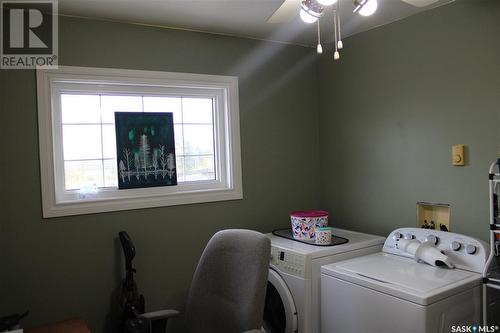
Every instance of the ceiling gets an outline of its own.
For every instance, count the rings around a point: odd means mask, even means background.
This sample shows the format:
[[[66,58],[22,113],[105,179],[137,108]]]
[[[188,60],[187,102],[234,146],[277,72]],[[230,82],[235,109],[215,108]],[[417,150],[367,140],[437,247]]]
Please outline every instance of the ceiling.
[[[292,21],[286,23],[272,24],[265,22],[282,3],[282,0],[59,0],[59,9],[61,14],[117,21],[199,31],[281,42],[302,45],[312,46],[316,44],[316,24],[310,25],[303,23],[297,15]],[[352,13],[352,0],[339,0],[343,37],[359,33],[454,1],[455,0],[441,0],[430,6],[422,8],[414,7],[398,0],[378,0],[379,4],[378,10],[373,16],[365,17]],[[333,16],[330,9],[321,20],[322,35],[324,40],[333,35]]]

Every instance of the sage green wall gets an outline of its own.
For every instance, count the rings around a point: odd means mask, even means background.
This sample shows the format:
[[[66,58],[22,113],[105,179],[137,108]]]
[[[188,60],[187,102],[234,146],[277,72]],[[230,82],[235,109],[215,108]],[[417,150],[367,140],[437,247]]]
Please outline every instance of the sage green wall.
[[[147,296],[148,308],[182,307],[196,262],[206,242],[216,230],[232,227],[252,228],[265,232],[288,225],[286,213],[291,209],[321,207],[330,210],[333,225],[385,235],[394,227],[415,225],[415,203],[422,200],[452,203],[452,227],[455,231],[486,238],[488,208],[486,174],[488,165],[500,149],[500,48],[500,3],[496,0],[459,0],[452,4],[346,39],[341,61],[336,63],[325,53],[317,69],[313,52],[305,48],[220,36],[69,18],[61,18],[60,41],[61,63],[66,65],[188,72],[239,76],[244,200],[119,212],[42,220],[41,213],[35,75],[33,71],[0,71],[0,123],[2,127],[0,178],[1,217],[0,222],[0,314],[31,309],[27,324],[60,319],[72,315],[83,316],[96,333],[105,331],[111,295],[121,273],[121,253],[114,238],[119,230],[129,230],[138,250],[136,264],[141,291]],[[467,144],[468,165],[460,168],[450,166],[450,146],[457,143]],[[173,332],[182,330],[178,319]]]
[[[496,0],[460,0],[454,3],[345,39],[341,60],[334,63],[331,58],[323,56],[319,67],[321,96],[320,107],[320,133],[323,206],[328,209],[335,225],[385,235],[398,226],[415,226],[415,206],[417,201],[425,201],[449,203],[452,207],[452,231],[488,239],[488,191],[487,176],[488,168],[500,149],[500,2]],[[461,143],[467,146],[467,167],[451,167],[451,145]]]
[[[2,172],[0,238],[1,262],[0,315],[27,309],[31,310],[27,325],[61,319],[75,314],[87,320],[93,332],[110,332],[104,329],[112,291],[117,285],[121,272],[121,254],[115,239],[119,230],[127,230],[133,239],[138,252],[135,262],[138,283],[150,310],[168,307],[182,308],[195,265],[207,241],[217,230],[225,228],[248,228],[266,232],[289,225],[287,214],[292,209],[319,208],[319,151],[316,58],[310,49],[274,43],[189,32],[71,18],[60,18],[60,63],[66,65],[200,73],[239,76],[242,163],[244,200],[117,212],[42,220],[40,188],[35,71],[0,70],[2,127],[1,158]],[[177,319],[174,331],[182,331]]]

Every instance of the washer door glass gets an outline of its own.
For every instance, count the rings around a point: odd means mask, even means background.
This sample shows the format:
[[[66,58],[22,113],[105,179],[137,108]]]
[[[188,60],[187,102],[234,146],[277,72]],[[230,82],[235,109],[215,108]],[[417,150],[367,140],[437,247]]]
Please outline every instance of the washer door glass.
[[[291,294],[284,280],[274,270],[270,269],[269,271],[264,312],[264,322],[263,327],[266,333],[289,333],[297,331],[297,317],[295,305]]]

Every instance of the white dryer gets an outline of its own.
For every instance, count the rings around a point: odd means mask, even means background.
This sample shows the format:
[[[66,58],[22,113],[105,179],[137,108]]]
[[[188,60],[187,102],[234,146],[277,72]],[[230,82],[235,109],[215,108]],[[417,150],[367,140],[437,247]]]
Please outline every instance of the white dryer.
[[[322,313],[321,331],[325,333],[369,332],[415,332],[424,333],[451,332],[466,326],[481,326],[481,295],[482,273],[488,254],[488,246],[482,241],[460,234],[416,228],[401,228],[392,232],[386,240],[381,252],[327,265],[322,268],[321,280],[322,292],[321,309]],[[429,246],[435,246],[441,253],[433,249],[437,255],[445,254],[455,268],[443,268],[416,261],[411,254],[404,251],[400,245],[402,237],[406,239],[415,239]],[[442,260],[437,260],[434,264],[443,265]]]
[[[320,282],[321,266],[335,262],[380,251],[385,240],[383,237],[335,228],[331,232],[333,235],[348,239],[348,243],[332,246],[319,246],[311,245],[269,234],[271,241],[271,257],[264,317],[264,328],[267,333],[319,333],[320,313]]]

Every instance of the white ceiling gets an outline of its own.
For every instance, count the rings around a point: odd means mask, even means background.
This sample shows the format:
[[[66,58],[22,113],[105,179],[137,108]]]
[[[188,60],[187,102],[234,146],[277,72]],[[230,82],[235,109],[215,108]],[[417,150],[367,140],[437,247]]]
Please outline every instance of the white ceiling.
[[[61,14],[118,21],[192,30],[245,37],[311,46],[316,44],[316,24],[308,25],[302,22],[298,16],[288,23],[272,24],[265,22],[282,3],[282,0],[59,0],[59,9]],[[364,17],[352,13],[352,0],[340,0],[342,31],[344,37],[365,31],[454,1],[455,0],[441,0],[430,6],[422,8],[413,7],[399,0],[378,0],[379,7],[376,13],[370,17]],[[321,20],[322,33],[324,41],[333,34],[333,16],[330,9]]]

